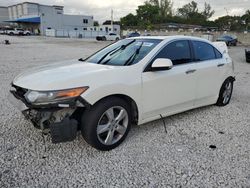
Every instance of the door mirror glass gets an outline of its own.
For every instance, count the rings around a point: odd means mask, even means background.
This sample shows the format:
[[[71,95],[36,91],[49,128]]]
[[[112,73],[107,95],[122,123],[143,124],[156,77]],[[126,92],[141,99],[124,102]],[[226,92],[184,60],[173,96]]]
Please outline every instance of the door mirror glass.
[[[153,71],[157,71],[168,70],[172,68],[173,66],[173,64],[171,60],[169,59],[163,58],[159,58],[155,60],[151,66],[151,70]]]

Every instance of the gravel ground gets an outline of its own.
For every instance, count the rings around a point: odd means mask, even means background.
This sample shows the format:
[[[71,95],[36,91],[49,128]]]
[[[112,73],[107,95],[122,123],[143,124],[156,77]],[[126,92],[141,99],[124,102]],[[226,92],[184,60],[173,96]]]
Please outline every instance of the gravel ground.
[[[230,55],[234,58],[237,79],[233,96],[230,105],[223,107],[210,106],[186,112],[166,118],[167,134],[164,130],[163,122],[159,120],[140,126],[134,126],[124,143],[119,147],[109,152],[101,152],[94,149],[87,144],[79,134],[74,142],[52,145],[49,137],[45,137],[27,121],[23,117],[7,100],[9,84],[17,73],[27,68],[49,62],[78,58],[87,55],[108,44],[104,42],[97,42],[89,40],[65,39],[60,39],[37,37],[14,37],[0,36],[0,149],[0,187],[78,187],[79,185],[89,187],[196,187],[250,187],[250,115],[250,64],[244,63],[244,47],[235,47],[230,49]],[[7,46],[1,43],[6,38],[10,39],[11,45]],[[216,149],[211,149],[209,145],[215,145]]]

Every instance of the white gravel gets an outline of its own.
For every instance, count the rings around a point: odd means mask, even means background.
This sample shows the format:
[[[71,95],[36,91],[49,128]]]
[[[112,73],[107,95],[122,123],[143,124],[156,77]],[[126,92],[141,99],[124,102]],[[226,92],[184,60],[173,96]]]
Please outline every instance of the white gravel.
[[[244,47],[235,47],[230,49],[230,55],[234,58],[237,77],[232,100],[229,106],[223,107],[209,106],[166,118],[167,135],[164,131],[163,122],[159,120],[143,125],[133,127],[125,142],[119,147],[109,152],[101,152],[94,149],[84,142],[80,134],[75,141],[56,145],[52,144],[49,137],[45,137],[45,146],[40,132],[31,125],[6,99],[8,92],[9,85],[15,75],[26,68],[42,64],[46,62],[51,63],[57,61],[78,58],[85,56],[108,44],[104,42],[97,42],[89,40],[65,39],[60,39],[37,37],[14,37],[0,36],[0,187],[76,187],[80,186],[91,187],[224,187],[250,187],[250,65],[244,62]],[[8,38],[12,44],[8,46],[1,43]],[[210,145],[215,145],[216,149],[209,148]]]

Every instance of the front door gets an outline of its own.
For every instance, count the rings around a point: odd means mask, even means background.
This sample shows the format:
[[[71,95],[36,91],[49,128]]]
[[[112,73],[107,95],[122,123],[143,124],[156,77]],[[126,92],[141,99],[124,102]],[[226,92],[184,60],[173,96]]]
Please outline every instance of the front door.
[[[189,41],[185,40],[179,40],[170,43],[161,50],[152,61],[158,58],[167,58],[173,61],[173,65],[172,69],[163,71],[148,71],[142,73],[142,79],[143,85],[142,89],[143,119],[154,119],[154,117],[162,115],[167,115],[172,114],[176,112],[184,111],[193,107],[195,98],[196,68],[196,63],[192,63],[192,58]]]

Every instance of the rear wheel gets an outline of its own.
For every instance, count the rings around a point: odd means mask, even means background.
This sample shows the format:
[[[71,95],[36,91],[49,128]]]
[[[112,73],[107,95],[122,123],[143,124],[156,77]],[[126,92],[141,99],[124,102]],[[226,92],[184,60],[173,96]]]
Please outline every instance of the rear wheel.
[[[218,99],[216,105],[219,106],[226,106],[230,102],[233,90],[233,80],[229,78],[229,79],[226,80],[223,84],[220,90],[219,98]]]
[[[105,41],[108,39],[105,37],[103,37],[102,40]]]
[[[131,125],[131,114],[129,105],[123,100],[119,98],[115,97],[111,97],[103,100],[94,105],[91,109],[85,111],[82,118],[81,129],[82,134],[86,142],[97,149],[105,151],[110,150],[116,147],[121,144],[126,137],[130,129]]]

